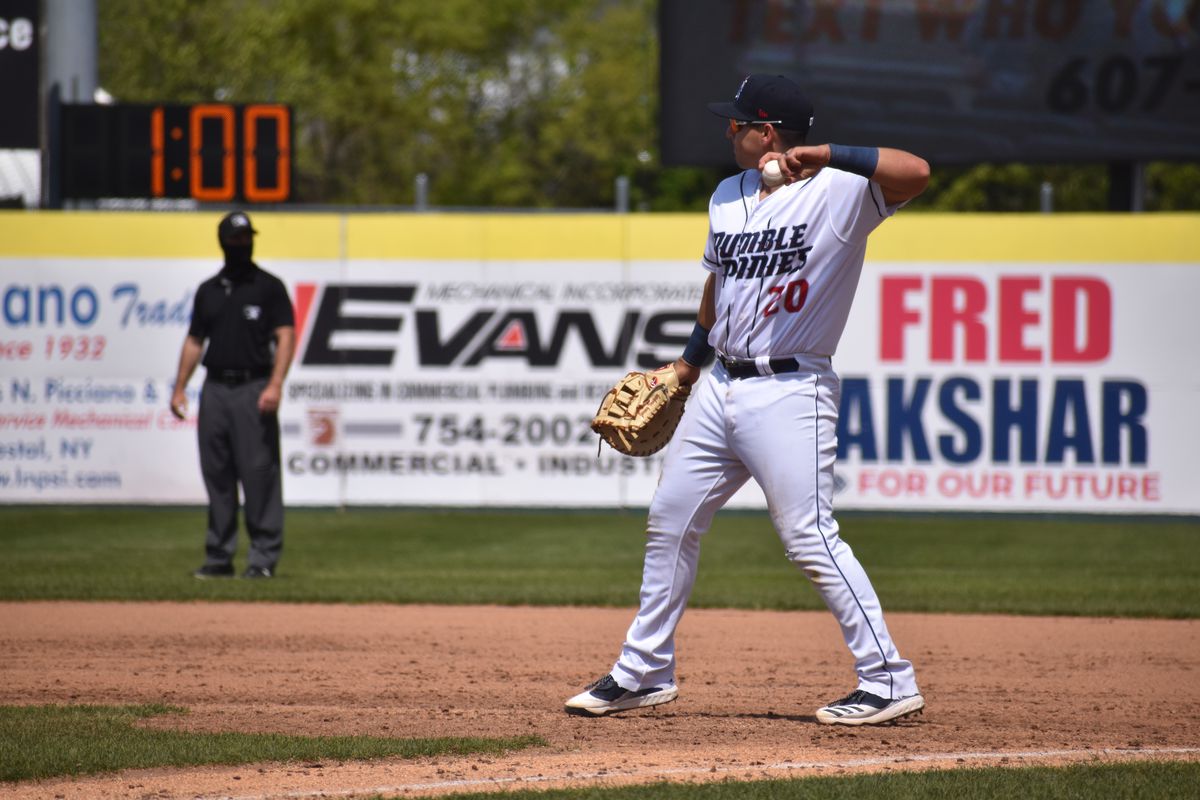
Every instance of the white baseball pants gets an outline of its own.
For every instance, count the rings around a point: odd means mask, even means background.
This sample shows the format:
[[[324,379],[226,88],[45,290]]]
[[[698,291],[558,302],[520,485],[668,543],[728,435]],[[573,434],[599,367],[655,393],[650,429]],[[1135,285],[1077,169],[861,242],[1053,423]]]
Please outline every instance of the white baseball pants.
[[[677,431],[667,450],[660,483],[650,506],[640,607],[612,673],[619,685],[632,691],[675,681],[675,632],[693,587],[697,569],[701,536],[708,530],[715,514],[751,476],[759,483],[767,499],[770,516],[791,560],[806,573],[841,627],[846,644],[854,656],[859,688],[890,700],[918,693],[913,667],[900,656],[888,632],[877,595],[850,547],[840,539],[832,508],[840,382],[827,357],[801,356],[802,372],[732,380],[720,364],[695,387]]]

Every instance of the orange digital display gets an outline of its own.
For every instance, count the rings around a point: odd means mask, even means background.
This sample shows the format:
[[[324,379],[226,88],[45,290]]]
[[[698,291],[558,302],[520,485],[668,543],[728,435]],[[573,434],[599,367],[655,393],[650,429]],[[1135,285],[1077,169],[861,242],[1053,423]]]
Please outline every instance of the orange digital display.
[[[190,105],[62,105],[60,141],[60,195],[65,199],[134,198],[182,198],[208,203],[281,203],[291,200],[293,159],[291,110],[287,105],[206,103]]]

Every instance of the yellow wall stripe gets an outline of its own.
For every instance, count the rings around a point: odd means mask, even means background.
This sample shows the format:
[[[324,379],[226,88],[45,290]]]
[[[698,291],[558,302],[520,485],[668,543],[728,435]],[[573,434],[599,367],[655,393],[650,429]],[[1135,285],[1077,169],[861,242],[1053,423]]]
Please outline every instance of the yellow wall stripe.
[[[304,259],[531,260],[699,260],[708,222],[704,214],[364,214],[252,212],[253,223],[261,233],[255,252],[260,259]],[[1200,213],[1003,215],[901,213],[878,229],[869,242],[868,259],[879,261],[1128,262],[1200,262]],[[0,211],[0,257],[195,258],[220,259],[215,230],[221,213]]]
[[[901,212],[870,236],[867,258],[883,261],[996,261],[1099,262],[1103,263],[1200,262],[1200,214],[963,214],[905,214]]]

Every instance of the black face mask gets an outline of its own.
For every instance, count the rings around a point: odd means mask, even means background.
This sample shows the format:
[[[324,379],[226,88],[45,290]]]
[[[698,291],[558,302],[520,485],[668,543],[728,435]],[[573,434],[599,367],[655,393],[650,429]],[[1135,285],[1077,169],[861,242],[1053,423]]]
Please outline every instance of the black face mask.
[[[226,269],[231,272],[240,274],[248,271],[252,264],[253,244],[237,245],[223,243],[222,248],[224,252]]]

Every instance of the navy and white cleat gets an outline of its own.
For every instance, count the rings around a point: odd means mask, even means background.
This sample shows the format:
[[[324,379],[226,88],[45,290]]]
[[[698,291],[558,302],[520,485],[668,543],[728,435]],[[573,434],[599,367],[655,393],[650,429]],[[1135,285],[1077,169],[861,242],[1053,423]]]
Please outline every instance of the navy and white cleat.
[[[856,690],[847,696],[832,702],[816,711],[816,718],[819,723],[854,726],[881,724],[919,713],[924,709],[925,702],[919,694],[893,700],[886,699],[862,690]]]
[[[634,691],[623,689],[610,674],[593,683],[583,692],[567,700],[564,708],[568,714],[587,716],[600,716],[633,709],[649,707],[674,701],[678,695],[678,690],[675,684],[671,684]]]

